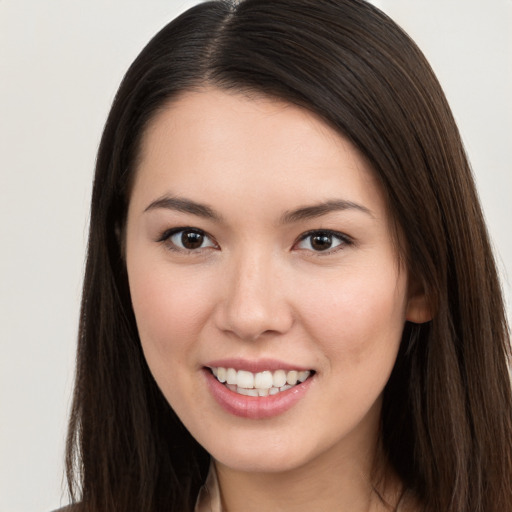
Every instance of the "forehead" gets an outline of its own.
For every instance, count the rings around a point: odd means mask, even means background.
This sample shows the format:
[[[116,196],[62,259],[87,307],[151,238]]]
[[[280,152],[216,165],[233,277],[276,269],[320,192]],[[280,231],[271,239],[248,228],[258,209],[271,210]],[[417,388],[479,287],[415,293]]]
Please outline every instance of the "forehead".
[[[142,139],[140,155],[133,188],[156,194],[177,193],[189,196],[207,192],[213,197],[224,198],[226,203],[235,202],[236,196],[259,197],[261,202],[276,192],[280,193],[283,207],[289,202],[307,203],[313,200],[329,200],[333,194],[350,195],[350,200],[369,201],[378,209],[383,209],[383,198],[375,179],[373,169],[356,148],[318,116],[303,108],[278,100],[261,96],[251,96],[214,89],[207,89],[196,92],[187,92],[167,104],[151,121]]]
[[[297,154],[314,156],[314,152],[323,153],[349,146],[346,140],[315,113],[283,100],[257,93],[249,93],[238,91],[226,91],[212,87],[182,93],[163,106],[150,121],[142,137],[140,160],[147,158],[160,142],[183,144],[205,144],[204,152],[220,147],[229,147],[232,151],[238,146],[242,152],[247,145],[248,138],[252,139],[250,144],[267,148],[266,155],[274,148],[291,149]],[[363,156],[358,153],[358,157],[363,161]],[[355,153],[357,148],[350,147]]]

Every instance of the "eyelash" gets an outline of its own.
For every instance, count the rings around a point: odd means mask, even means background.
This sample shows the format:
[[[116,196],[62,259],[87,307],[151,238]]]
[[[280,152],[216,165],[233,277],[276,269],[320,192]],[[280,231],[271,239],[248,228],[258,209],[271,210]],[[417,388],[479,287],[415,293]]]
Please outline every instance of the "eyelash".
[[[218,248],[217,244],[212,237],[202,230],[191,227],[181,227],[168,230],[162,233],[162,234],[157,241],[164,243],[170,250],[187,254],[194,254],[210,247]],[[201,247],[190,249],[185,247],[181,247],[171,240],[175,235],[179,235],[181,233],[183,237],[183,233],[192,233],[203,237],[211,241],[212,243],[205,247]]]
[[[324,250],[302,249],[305,250],[309,250],[316,256],[330,255],[344,249],[349,246],[354,244],[353,239],[347,235],[343,233],[331,230],[315,229],[317,230],[311,230],[301,235],[298,240],[294,243],[294,247],[300,243],[314,236],[325,236],[339,241],[338,245]],[[309,244],[311,247],[311,240]]]
[[[157,242],[165,243],[170,250],[186,254],[196,254],[211,247],[218,249],[219,247],[213,238],[204,231],[197,228],[189,227],[180,227],[167,230],[158,238]],[[344,249],[354,243],[353,239],[347,235],[333,230],[324,230],[319,229],[315,230],[311,230],[301,235],[293,245],[294,248],[301,243],[314,236],[321,237],[328,237],[332,240],[337,239],[339,243],[333,247],[322,250],[314,250],[311,241],[309,243],[310,248],[299,248],[299,250],[305,250],[309,251],[316,256],[330,255]],[[204,237],[203,240],[208,240],[212,243],[204,247],[191,248],[181,247],[171,240],[175,236],[181,234],[182,238],[184,233],[190,233]]]

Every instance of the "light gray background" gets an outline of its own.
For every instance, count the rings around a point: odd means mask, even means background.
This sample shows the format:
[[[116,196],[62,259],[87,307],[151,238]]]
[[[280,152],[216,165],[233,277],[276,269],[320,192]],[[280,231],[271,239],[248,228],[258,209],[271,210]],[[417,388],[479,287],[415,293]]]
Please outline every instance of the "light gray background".
[[[0,512],[46,511],[66,503],[62,495],[63,452],[68,410],[72,388],[74,355],[92,173],[99,137],[113,96],[125,70],[149,38],[168,21],[196,1],[162,0],[0,0],[0,427]],[[512,0],[377,0],[373,2],[399,22],[414,38],[426,54],[439,77],[457,118],[473,166],[510,305],[512,265],[512,174],[510,169],[512,137]]]

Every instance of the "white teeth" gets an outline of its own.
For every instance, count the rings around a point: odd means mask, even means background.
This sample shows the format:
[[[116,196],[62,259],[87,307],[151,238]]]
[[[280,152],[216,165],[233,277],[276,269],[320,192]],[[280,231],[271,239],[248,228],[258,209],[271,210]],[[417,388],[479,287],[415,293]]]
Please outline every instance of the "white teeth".
[[[237,372],[236,370],[232,368],[228,368],[226,371],[226,380],[227,384],[237,384]]]
[[[286,383],[292,386],[296,384],[298,379],[298,372],[294,370],[287,372]]]
[[[220,367],[216,369],[217,371],[216,375],[214,372],[214,374],[221,383],[227,382],[226,381],[226,373],[227,373],[225,368]]]
[[[300,382],[304,382],[309,376],[311,372],[307,370],[303,371],[300,371],[298,374],[298,381]]]
[[[293,370],[287,371],[283,370],[269,371],[263,371],[255,374],[245,370],[235,370],[234,368],[212,367],[211,371],[218,381],[225,384],[229,389],[240,394],[248,396],[264,396],[273,395],[291,388],[295,385],[303,382],[310,376],[311,372],[307,370],[303,371]]]
[[[254,375],[250,372],[242,370],[239,370],[237,374],[237,382],[236,382],[238,387],[248,389],[254,388],[254,379],[255,381]]]
[[[237,393],[240,394],[247,396],[252,396],[256,397],[260,395],[258,395],[258,390],[254,389],[255,388],[249,389],[244,388],[240,387],[237,387]]]
[[[256,374],[254,380],[254,387],[262,389],[269,389],[272,387],[273,383],[273,377],[271,372],[269,371],[264,371]]]
[[[279,388],[285,385],[286,383],[286,372],[283,370],[276,370],[273,375],[273,386]]]

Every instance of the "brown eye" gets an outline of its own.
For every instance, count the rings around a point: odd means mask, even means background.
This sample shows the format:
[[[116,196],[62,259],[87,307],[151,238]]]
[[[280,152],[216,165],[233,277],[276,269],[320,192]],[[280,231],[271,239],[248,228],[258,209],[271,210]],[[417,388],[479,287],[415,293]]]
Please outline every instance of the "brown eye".
[[[342,233],[327,231],[312,231],[303,235],[296,246],[299,249],[305,249],[314,252],[328,252],[334,249],[342,249],[347,246],[352,244],[352,240],[346,235]]]
[[[332,244],[332,236],[325,234],[315,235],[311,236],[311,246],[314,250],[319,251],[323,251],[331,248]]]
[[[188,251],[192,251],[212,247],[212,248],[217,247],[215,243],[207,234],[200,230],[196,229],[177,229],[166,235],[161,238],[161,241],[168,240],[174,248]]]
[[[184,248],[189,249],[195,249],[200,248],[202,244],[204,239],[204,234],[192,231],[183,231],[181,235],[181,243]]]

